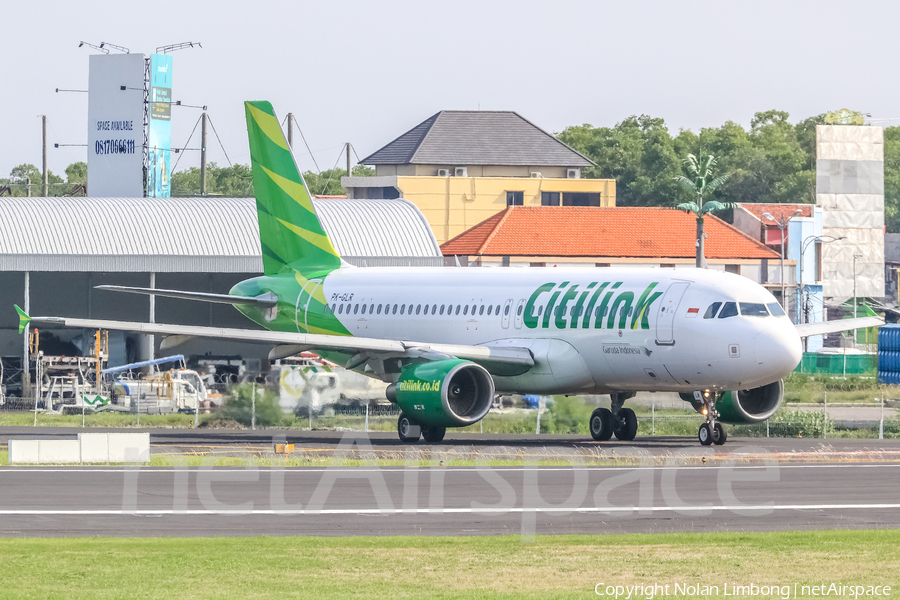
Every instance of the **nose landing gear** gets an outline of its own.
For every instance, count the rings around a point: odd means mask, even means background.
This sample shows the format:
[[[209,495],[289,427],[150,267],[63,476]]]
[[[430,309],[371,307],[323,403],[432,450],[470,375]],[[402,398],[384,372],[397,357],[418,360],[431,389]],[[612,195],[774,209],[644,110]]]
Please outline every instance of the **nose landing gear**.
[[[723,426],[717,419],[719,415],[715,407],[716,401],[718,396],[715,392],[705,391],[703,392],[695,392],[695,396],[702,404],[702,408],[701,412],[706,418],[706,422],[701,425],[698,432],[698,438],[702,446],[707,446],[712,444],[721,445],[725,443],[727,439],[727,435]]]

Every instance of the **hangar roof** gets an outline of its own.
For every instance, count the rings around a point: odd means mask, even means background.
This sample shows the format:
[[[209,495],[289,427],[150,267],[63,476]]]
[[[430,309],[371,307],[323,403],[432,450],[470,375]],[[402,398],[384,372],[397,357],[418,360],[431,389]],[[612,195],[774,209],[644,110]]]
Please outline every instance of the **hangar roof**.
[[[255,198],[71,198],[5,197],[0,200],[0,271],[186,272],[261,273],[262,267]],[[426,220],[415,206],[406,200],[315,199],[314,204],[324,227],[330,234],[335,248],[349,263],[369,265],[441,264],[440,248]]]

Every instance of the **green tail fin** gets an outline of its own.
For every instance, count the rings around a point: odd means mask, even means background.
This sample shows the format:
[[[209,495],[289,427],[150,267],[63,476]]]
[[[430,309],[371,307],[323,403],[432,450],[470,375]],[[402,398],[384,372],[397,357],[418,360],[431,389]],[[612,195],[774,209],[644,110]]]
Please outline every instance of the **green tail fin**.
[[[31,317],[24,312],[18,305],[14,305],[19,317],[19,322],[18,333],[21,334],[23,333],[26,327],[31,321]]]
[[[337,268],[341,266],[341,260],[319,220],[312,204],[310,194],[299,172],[271,104],[265,101],[245,102],[245,106],[254,185],[256,197],[264,271],[266,275],[292,270],[303,272]]]

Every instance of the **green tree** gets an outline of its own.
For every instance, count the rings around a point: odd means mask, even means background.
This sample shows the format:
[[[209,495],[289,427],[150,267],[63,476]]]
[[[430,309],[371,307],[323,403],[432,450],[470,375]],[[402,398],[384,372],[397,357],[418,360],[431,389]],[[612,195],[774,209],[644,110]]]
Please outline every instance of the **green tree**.
[[[12,196],[25,196],[29,194],[26,186],[30,180],[31,196],[43,196],[43,190],[42,184],[43,180],[41,172],[37,167],[31,164],[20,164],[12,169],[9,176],[8,181],[11,186]],[[67,191],[66,186],[60,185],[64,183],[63,179],[52,172],[48,170],[48,196],[63,196]]]
[[[695,266],[702,269],[707,267],[704,252],[704,216],[713,211],[730,208],[731,205],[714,200],[704,201],[704,194],[711,194],[727,180],[727,174],[713,178],[714,172],[717,162],[713,154],[698,160],[693,154],[689,154],[684,161],[685,166],[691,178],[681,175],[675,178],[682,186],[688,192],[694,197],[694,201],[678,204],[675,208],[696,214],[697,227],[696,258]]]
[[[675,149],[674,141],[666,127],[663,119],[643,115],[629,117],[612,128],[585,125],[567,128],[557,137],[595,162],[598,166],[585,169],[582,173],[589,178],[611,178],[617,181],[617,206],[656,206],[669,205],[678,196],[678,186],[673,179],[681,172]]]
[[[78,184],[87,185],[87,164],[84,162],[76,162],[69,165],[65,170],[67,178],[67,183],[72,184]]]
[[[893,233],[900,233],[900,127],[885,127],[884,134],[884,202],[886,231]]]

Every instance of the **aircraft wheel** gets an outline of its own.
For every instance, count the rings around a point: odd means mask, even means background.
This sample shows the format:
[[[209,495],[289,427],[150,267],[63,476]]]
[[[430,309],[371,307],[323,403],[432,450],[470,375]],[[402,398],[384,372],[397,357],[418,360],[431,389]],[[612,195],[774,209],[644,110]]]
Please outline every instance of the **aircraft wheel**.
[[[727,435],[725,430],[722,424],[717,422],[714,426],[712,433],[713,443],[717,445],[721,445],[725,443],[727,439]]]
[[[413,443],[419,440],[421,433],[421,428],[418,424],[402,413],[401,413],[398,420],[397,430],[401,442],[408,443]]]
[[[711,430],[708,423],[702,423],[699,429],[698,436],[701,445],[707,446],[711,444],[713,440]]]
[[[613,431],[613,418],[611,412],[605,408],[599,408],[594,410],[590,418],[589,427],[592,438],[597,441],[607,441],[612,437]]]
[[[446,427],[437,427],[425,426],[421,428],[422,438],[428,443],[437,443],[443,440],[446,432]]]
[[[633,410],[626,408],[621,408],[619,414],[622,420],[620,427],[615,430],[616,438],[622,441],[630,441],[634,439],[636,435],[638,425],[636,416]]]

